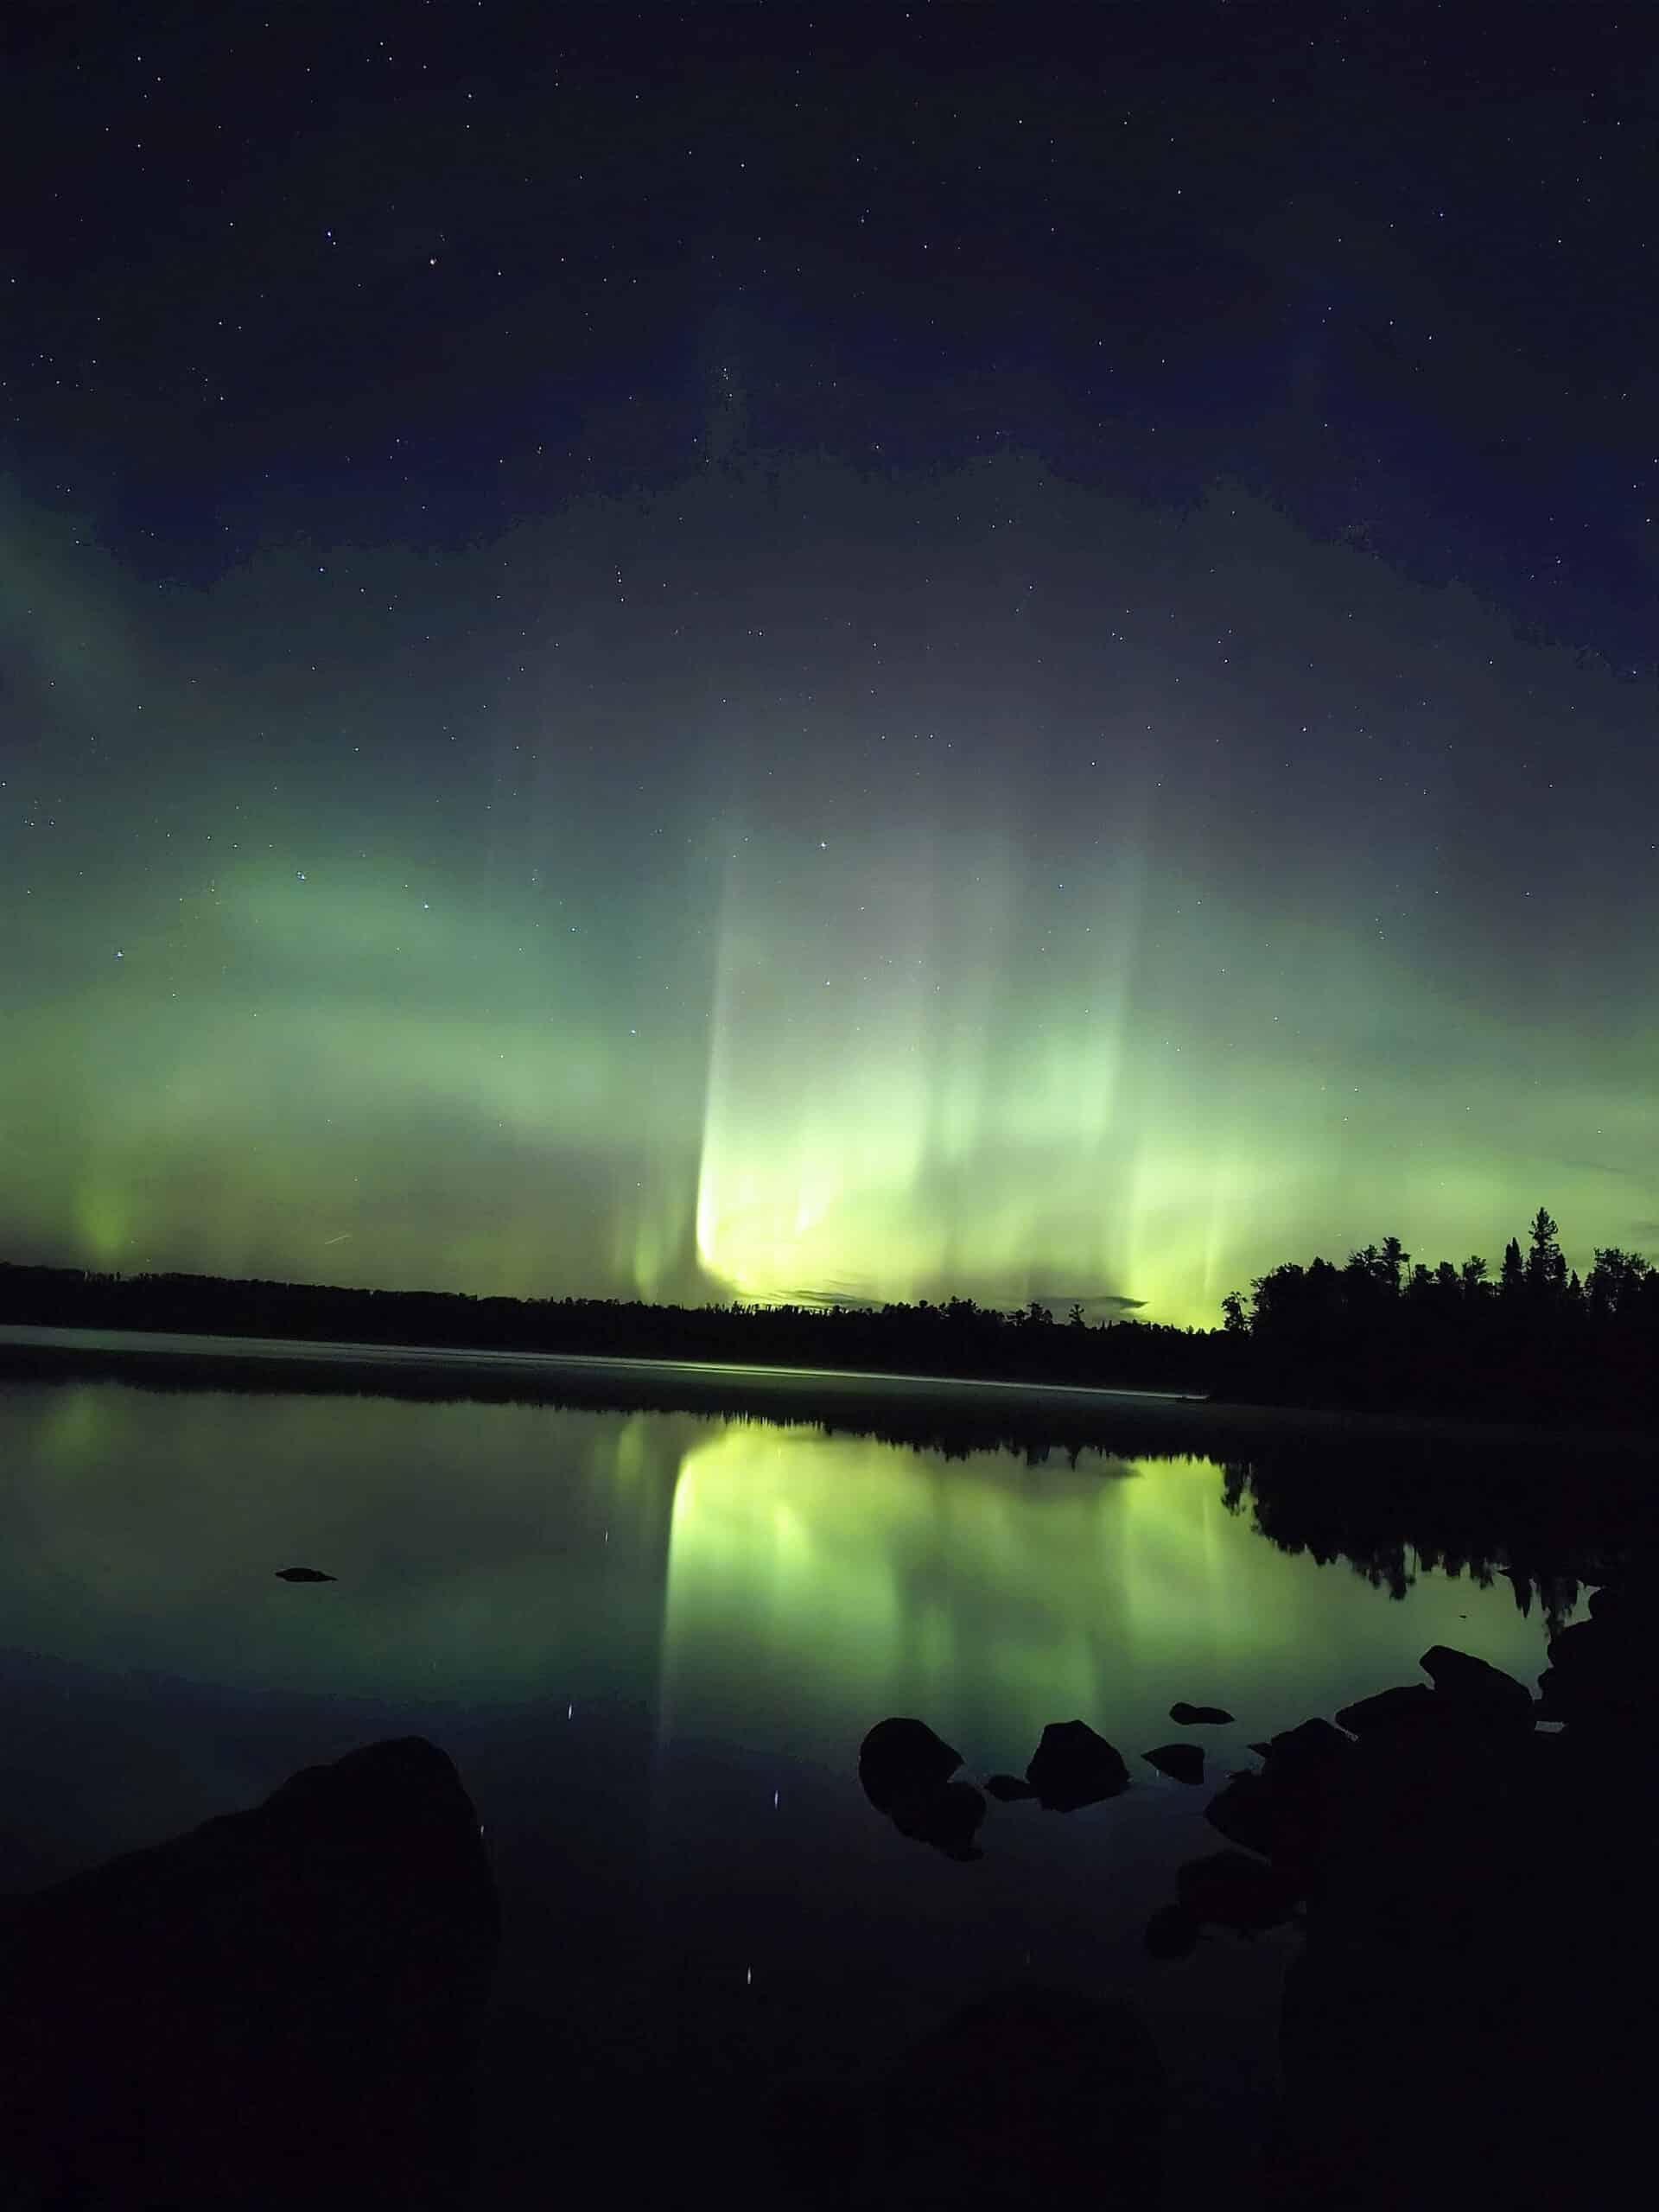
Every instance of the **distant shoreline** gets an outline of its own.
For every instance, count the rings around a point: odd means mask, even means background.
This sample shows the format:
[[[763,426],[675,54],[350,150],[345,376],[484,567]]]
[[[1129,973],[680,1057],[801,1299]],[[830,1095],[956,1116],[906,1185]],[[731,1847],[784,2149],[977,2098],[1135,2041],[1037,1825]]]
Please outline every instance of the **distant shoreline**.
[[[412,1361],[474,1376],[467,1395],[569,1395],[569,1384],[606,1369],[613,1401],[621,1373],[669,1378],[701,1404],[743,1406],[792,1391],[806,1421],[829,1394],[875,1393],[872,1402],[950,1402],[951,1426],[964,1427],[971,1402],[991,1421],[1042,1420],[1074,1436],[1090,1408],[1121,1430],[1128,1408],[1161,1408],[1166,1427],[1179,1407],[1185,1433],[1206,1433],[1484,1440],[1518,1446],[1546,1437],[1584,1448],[1658,1447],[1659,1274],[1632,1255],[1601,1252],[1588,1286],[1558,1282],[1553,1222],[1540,1209],[1531,1276],[1512,1238],[1496,1289],[1481,1274],[1417,1267],[1402,1284],[1398,1250],[1356,1252],[1346,1266],[1287,1264],[1256,1282],[1249,1313],[1237,1296],[1223,1300],[1226,1327],[1204,1332],[1127,1318],[1091,1324],[1079,1302],[1062,1319],[1039,1300],[1008,1313],[963,1298],[874,1307],[735,1303],[696,1306],[572,1296],[537,1299],[159,1274],[105,1274],[0,1261],[0,1326],[38,1332],[107,1332],[111,1356],[159,1357],[158,1338],[182,1356],[259,1363],[305,1361],[338,1375],[346,1357],[396,1395],[414,1395]],[[554,1390],[529,1377],[563,1377]]]
[[[1458,1441],[1536,1449],[1566,1445],[1580,1452],[1659,1459],[1659,1442],[1649,1433],[1459,1420],[1454,1416],[1233,1402],[1196,1393],[1020,1380],[523,1351],[0,1325],[0,1380],[106,1379],[152,1386],[345,1394],[720,1414],[753,1411],[783,1421],[838,1426],[862,1413],[942,1417],[945,1427],[982,1428],[1001,1438],[1125,1450],[1140,1437],[1165,1447],[1184,1436],[1199,1451],[1279,1436]]]

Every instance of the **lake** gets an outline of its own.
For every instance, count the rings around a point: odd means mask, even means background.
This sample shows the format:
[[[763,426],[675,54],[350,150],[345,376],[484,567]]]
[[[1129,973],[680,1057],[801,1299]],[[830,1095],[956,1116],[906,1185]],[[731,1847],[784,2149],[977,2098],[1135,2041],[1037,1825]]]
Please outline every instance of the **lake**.
[[[728,1407],[602,1402],[606,1378],[588,1375],[581,1405],[472,1397],[429,1365],[413,1396],[0,1376],[0,1889],[14,1892],[257,1801],[296,1769],[385,1736],[424,1733],[451,1754],[480,1812],[502,1898],[505,1940],[486,2079],[480,2204],[529,2204],[632,2081],[684,2158],[719,2157],[725,2202],[788,2203],[759,2137],[766,2088],[780,2078],[866,2082],[951,2008],[994,1984],[1030,1978],[1111,1993],[1142,2012],[1171,2076],[1173,2202],[1213,2194],[1268,2126],[1278,1986],[1294,1935],[1208,1936],[1184,1962],[1149,1959],[1142,1933],[1182,1862],[1222,1845],[1202,1815],[1210,1790],[1166,1779],[1140,1755],[1182,1736],[1205,1745],[1210,1782],[1255,1764],[1249,1742],[1418,1674],[1419,1654],[1445,1642],[1533,1681],[1545,1663],[1546,1621],[1573,1618],[1612,1520],[1581,1539],[1563,1532],[1517,1476],[1506,1503],[1456,1441],[1389,1446],[1393,1499],[1371,1460],[1352,1479],[1340,1430],[1251,1460],[1206,1445],[1202,1408],[1101,1404],[1001,1446],[982,1400],[930,1383],[927,1411],[872,1414],[873,1385],[829,1427]],[[920,1715],[963,1753],[969,1777],[1023,1770],[1046,1722],[1082,1717],[1121,1748],[1135,1777],[1127,1795],[1068,1815],[993,1802],[969,1865],[902,1838],[860,1792],[856,1752],[868,1727],[888,1713]],[[607,2152],[624,2201],[664,2149],[647,2127]],[[1228,1707],[1235,1724],[1184,1731],[1168,1718],[1176,1699]],[[314,1586],[275,1579],[289,1564],[338,1578]]]

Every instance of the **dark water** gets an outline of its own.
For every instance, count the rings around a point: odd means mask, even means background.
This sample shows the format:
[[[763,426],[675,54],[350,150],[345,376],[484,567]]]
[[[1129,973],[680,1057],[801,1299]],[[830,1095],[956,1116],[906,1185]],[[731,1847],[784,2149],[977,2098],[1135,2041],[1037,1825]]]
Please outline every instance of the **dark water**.
[[[1354,1544],[1369,1569],[1286,1549],[1257,1532],[1248,1471],[1195,1452],[943,1453],[798,1424],[679,1413],[12,1381],[0,1385],[0,1888],[15,1891],[258,1800],[296,1769],[386,1734],[426,1733],[451,1753],[480,1812],[502,1895],[505,1934],[482,2202],[532,2202],[508,2171],[579,2141],[593,2082],[609,2068],[660,2067],[719,2129],[726,2202],[784,2202],[747,2120],[779,2076],[867,2077],[956,2004],[1003,1980],[1034,1977],[1108,1991],[1142,2009],[1172,2075],[1177,2190],[1204,2195],[1236,2169],[1266,2126],[1278,1985],[1294,1936],[1211,1936],[1183,1964],[1148,1961],[1141,1932],[1182,1860],[1217,1847],[1199,1790],[1162,1778],[1137,1755],[1186,1732],[1205,1745],[1214,1780],[1252,1762],[1246,1743],[1417,1673],[1418,1654],[1447,1642],[1532,1681],[1544,1663],[1545,1605],[1570,1616],[1579,1585],[1516,1586],[1484,1560],[1478,1575],[1421,1566],[1409,1542]],[[1068,1816],[992,1805],[978,1863],[960,1866],[897,1835],[860,1795],[855,1759],[864,1731],[887,1713],[920,1714],[964,1753],[969,1775],[1022,1769],[1046,1721],[1082,1716],[1124,1751],[1135,1776],[1128,1796]],[[1236,1726],[1185,1732],[1167,1719],[1174,1699],[1225,1705]],[[296,1563],[327,1569],[334,1583],[290,1586],[274,1570]],[[1327,1490],[1345,1479],[1340,1446],[1319,1446]],[[633,2150],[614,2146],[620,2188]]]

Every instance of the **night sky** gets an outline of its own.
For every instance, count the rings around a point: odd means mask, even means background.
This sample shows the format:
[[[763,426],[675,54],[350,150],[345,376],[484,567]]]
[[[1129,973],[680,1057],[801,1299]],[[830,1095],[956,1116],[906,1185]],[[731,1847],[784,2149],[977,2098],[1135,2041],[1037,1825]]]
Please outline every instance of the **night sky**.
[[[590,9],[29,6],[7,10],[0,360],[0,1257],[515,1294],[868,1300],[955,1294],[1213,1325],[1222,1294],[1276,1263],[1399,1235],[1417,1258],[1490,1256],[1546,1202],[1579,1268],[1599,1244],[1659,1245],[1659,48],[1640,10],[1230,6]]]

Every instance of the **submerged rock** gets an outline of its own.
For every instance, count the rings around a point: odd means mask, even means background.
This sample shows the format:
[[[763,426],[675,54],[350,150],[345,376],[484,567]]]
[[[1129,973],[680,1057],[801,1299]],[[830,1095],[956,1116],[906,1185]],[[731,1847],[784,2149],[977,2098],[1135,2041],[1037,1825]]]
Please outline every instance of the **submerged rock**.
[[[1201,1784],[1204,1779],[1204,1752],[1200,1746],[1186,1743],[1176,1743],[1158,1747],[1143,1754],[1144,1758],[1162,1772],[1180,1782],[1192,1785]]]
[[[1195,1705],[1179,1700],[1170,1709],[1169,1717],[1179,1724],[1186,1726],[1229,1724],[1234,1719],[1232,1713],[1216,1707]]]
[[[497,1899],[474,1810],[449,1758],[429,1741],[412,1737],[374,1745],[295,1775],[263,1803],[8,1903],[0,1927],[0,2128],[10,2202],[238,2208],[272,2212],[311,2202],[385,2203],[447,2212],[466,2201],[472,2152],[472,2065],[499,1943]]]
[[[1165,1961],[1190,1956],[1201,1932],[1201,1923],[1181,1904],[1178,1903],[1165,1905],[1154,1912],[1148,1919],[1144,1936],[1145,1949],[1151,1957]]]
[[[316,1583],[334,1581],[337,1578],[322,1571],[303,1567],[296,1567],[276,1571],[276,1578],[292,1583]]]
[[[985,1798],[975,1786],[963,1781],[955,1781],[899,1797],[889,1815],[900,1834],[912,1840],[928,1843],[949,1857],[961,1860],[981,1856],[973,1841],[988,1810]]]
[[[1037,1793],[1029,1783],[1016,1777],[1004,1774],[997,1774],[988,1777],[983,1786],[988,1794],[1000,1802],[1007,1802],[1036,1797]]]
[[[1118,1795],[1130,1785],[1128,1767],[1117,1750],[1080,1719],[1046,1725],[1038,1748],[1027,1766],[1027,1778],[1046,1809],[1071,1811]]]
[[[1196,1922],[1227,1926],[1241,1932],[1252,1932],[1281,1923],[1288,1918],[1297,1900],[1294,1885],[1273,1866],[1242,1851],[1222,1851],[1187,1863],[1178,1871],[1177,1889],[1180,1907]]]

